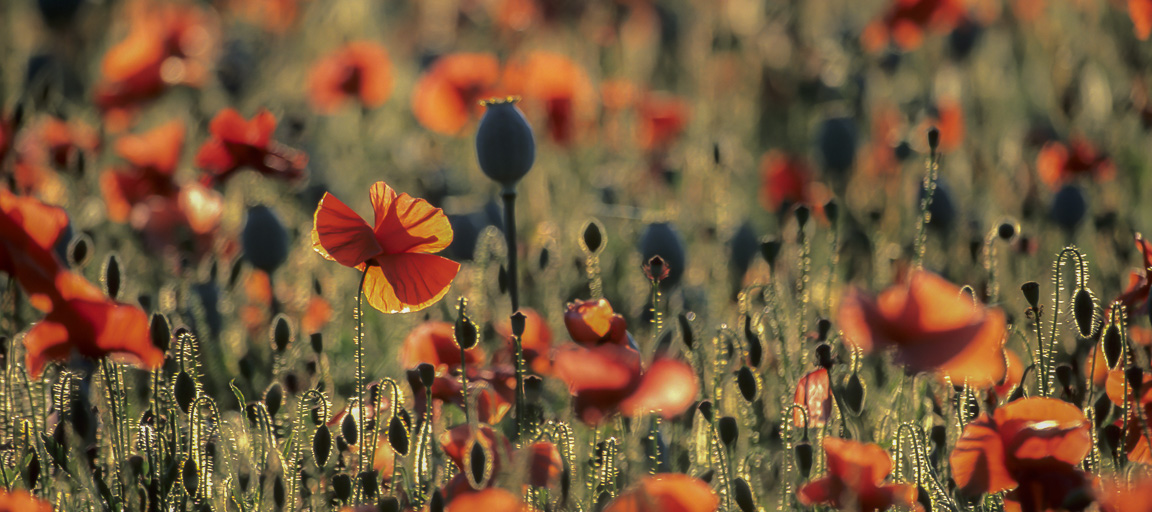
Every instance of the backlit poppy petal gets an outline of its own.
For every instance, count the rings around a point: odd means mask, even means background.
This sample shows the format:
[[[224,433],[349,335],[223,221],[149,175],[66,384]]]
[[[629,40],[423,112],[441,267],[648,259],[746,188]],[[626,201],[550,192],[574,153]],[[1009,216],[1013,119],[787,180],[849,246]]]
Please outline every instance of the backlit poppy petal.
[[[1128,0],[1127,3],[1130,17],[1133,23],[1134,31],[1138,39],[1142,41],[1147,40],[1152,31],[1152,1],[1148,0]]]
[[[393,189],[383,182],[377,182],[371,188],[370,193],[375,215],[374,233],[379,244],[387,254],[408,253],[431,253],[445,249],[450,245],[453,237],[451,226],[446,216],[441,209],[434,207],[423,199],[414,198],[405,193],[397,195]]]
[[[832,437],[826,437],[822,443],[827,456],[827,463],[828,473],[838,478],[852,488],[859,489],[866,485],[878,485],[887,477],[891,470],[891,460],[886,451],[876,444],[858,442]]]
[[[448,322],[430,321],[421,324],[411,331],[404,341],[400,351],[400,360],[405,368],[414,368],[422,363],[429,363],[436,367],[438,371],[455,369],[459,367],[461,362],[461,351],[454,338],[454,325]],[[482,363],[485,358],[483,347],[475,347],[465,352],[468,364],[474,367]]]
[[[832,409],[832,397],[830,391],[830,381],[827,371],[823,368],[819,368],[803,376],[797,384],[794,399],[794,403],[806,408],[808,421],[807,426],[816,429],[823,428],[830,416]],[[793,411],[793,424],[798,428],[805,428],[804,416],[798,411]]]
[[[605,345],[589,348],[571,345],[567,345],[556,350],[553,356],[553,368],[557,377],[568,384],[570,392],[574,394],[591,390],[628,390],[640,373],[640,355],[634,350],[616,345]]]
[[[832,477],[825,477],[819,479],[813,480],[799,488],[797,492],[797,497],[800,503],[805,506],[812,506],[816,504],[831,503],[838,501],[843,492],[842,486],[836,478]]]
[[[52,512],[53,508],[50,503],[36,498],[26,491],[21,489],[4,490],[0,488],[0,510],[14,512],[18,511],[23,512]]]
[[[409,312],[422,310],[438,301],[446,294],[460,267],[457,263],[437,255],[401,253],[381,256],[374,259],[380,265],[368,265],[364,288],[365,297],[372,306],[385,313]]]
[[[698,389],[698,381],[695,371],[686,363],[672,359],[661,358],[655,361],[644,374],[637,388],[618,407],[627,416],[637,416],[655,411],[665,418],[672,418],[684,412],[695,402]]]
[[[554,443],[546,441],[540,441],[530,445],[527,449],[529,454],[528,483],[535,487],[558,487],[564,467],[564,463],[560,451]]]
[[[1016,460],[1033,460],[1054,459],[1070,465],[1079,464],[1089,452],[1091,445],[1088,422],[1083,412],[1076,406],[1058,399],[1037,397],[1012,402],[995,410],[993,416],[1007,452]]]
[[[663,473],[643,477],[640,482],[625,490],[604,509],[605,512],[715,512],[719,506],[719,498],[707,483],[691,476],[679,473]]]
[[[204,235],[214,232],[220,223],[223,212],[223,197],[219,192],[205,187],[197,183],[189,183],[182,186],[178,195],[177,201],[179,209],[183,213],[188,225],[194,233]]]
[[[1014,488],[1019,484],[1006,468],[1004,445],[994,422],[988,415],[984,415],[966,425],[949,459],[953,475],[958,487],[973,496],[983,493],[993,493]]]
[[[517,496],[506,490],[498,488],[489,488],[474,492],[465,492],[457,494],[446,506],[445,511],[450,512],[468,512],[472,511],[495,512],[527,512],[533,510],[529,505],[521,501]]]
[[[29,373],[34,379],[39,378],[48,362],[67,360],[72,349],[69,343],[69,333],[67,327],[60,323],[46,319],[38,322],[25,334],[24,340],[26,352],[26,363]]]
[[[380,255],[383,251],[373,234],[372,229],[356,212],[330,193],[325,193],[318,204],[314,216],[314,227],[312,231],[313,248],[324,257],[350,267],[355,267],[376,256]]]
[[[449,135],[458,134],[479,111],[478,101],[482,98],[492,96],[500,74],[499,63],[494,55],[482,53],[463,53],[446,55],[438,58],[420,78],[414,90],[412,101],[413,113],[420,124],[431,131]]]
[[[162,174],[169,175],[175,170],[179,161],[185,135],[185,127],[181,121],[175,120],[160,126],[144,134],[124,136],[117,140],[114,148],[119,155],[136,167],[150,169]]]

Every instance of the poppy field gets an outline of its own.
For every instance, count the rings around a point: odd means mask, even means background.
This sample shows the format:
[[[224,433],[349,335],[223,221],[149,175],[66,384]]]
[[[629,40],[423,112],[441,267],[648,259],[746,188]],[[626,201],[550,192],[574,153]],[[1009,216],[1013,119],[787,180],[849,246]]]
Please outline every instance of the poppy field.
[[[0,511],[407,511],[736,512],[814,510],[955,512],[1152,511],[1152,244],[1150,132],[1152,128],[1152,0],[719,0],[10,0],[0,3]]]

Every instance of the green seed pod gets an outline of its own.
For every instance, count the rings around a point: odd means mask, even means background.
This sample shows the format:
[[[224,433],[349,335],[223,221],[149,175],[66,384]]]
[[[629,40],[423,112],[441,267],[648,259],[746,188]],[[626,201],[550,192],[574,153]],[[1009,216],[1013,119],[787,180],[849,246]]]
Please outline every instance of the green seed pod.
[[[476,324],[469,319],[466,314],[466,299],[460,298],[458,306],[458,315],[454,327],[454,338],[458,346],[465,350],[468,350],[474,347],[478,341],[479,333]]]
[[[1081,337],[1087,338],[1091,337],[1094,331],[1094,322],[1095,306],[1094,299],[1090,291],[1085,288],[1080,288],[1075,293],[1073,300],[1073,314]]]
[[[318,467],[323,467],[326,463],[330,455],[332,446],[332,440],[331,433],[326,426],[320,425],[313,438],[312,446],[314,461]]]
[[[734,499],[742,512],[755,512],[756,509],[752,491],[747,481],[743,477],[738,477],[733,480]]]
[[[526,118],[515,104],[519,99],[510,97],[505,99],[493,99],[481,103],[487,108],[477,129],[476,138],[476,149],[478,162],[484,174],[507,189],[511,189],[527,174],[534,164],[535,154],[535,142],[533,132]]]
[[[519,337],[523,336],[526,326],[526,316],[522,311],[517,311],[511,315],[510,320],[511,329],[514,336]]]
[[[191,405],[197,394],[197,390],[196,383],[187,372],[181,371],[177,376],[174,385],[174,395],[178,405],[185,414],[189,413]]]

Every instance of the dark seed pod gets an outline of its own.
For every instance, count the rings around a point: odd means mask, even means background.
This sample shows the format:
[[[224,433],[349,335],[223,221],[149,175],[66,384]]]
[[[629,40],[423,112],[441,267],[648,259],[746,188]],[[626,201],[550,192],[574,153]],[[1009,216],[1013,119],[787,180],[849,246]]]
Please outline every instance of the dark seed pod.
[[[1029,281],[1021,285],[1021,290],[1031,308],[1035,310],[1039,308],[1039,284],[1033,281]]]
[[[806,225],[809,219],[810,219],[811,211],[806,205],[800,204],[795,207],[794,211],[794,215],[800,228],[803,229]]]
[[[270,416],[275,417],[275,416],[283,404],[283,388],[278,382],[274,382],[265,392],[264,400],[265,406]]]
[[[752,491],[747,481],[743,477],[738,477],[733,480],[734,497],[737,504],[742,512],[754,512],[756,510]]]
[[[1118,455],[1119,451],[1123,445],[1123,430],[1121,426],[1112,423],[1107,425],[1102,429],[1101,436],[1103,443],[1114,457]]]
[[[316,354],[321,354],[323,350],[323,337],[321,333],[317,332],[310,335],[310,343],[312,351]]]
[[[783,243],[780,239],[773,237],[769,237],[761,240],[761,254],[769,265],[771,270],[774,271],[776,262],[782,248]]]
[[[831,320],[824,318],[820,318],[817,323],[817,340],[821,342],[826,341],[830,332],[832,325]]]
[[[1074,184],[1069,183],[1059,190],[1053,198],[1049,214],[1050,218],[1058,225],[1070,232],[1074,231],[1087,214],[1088,206],[1087,200],[1082,190]]]
[[[1014,222],[1008,221],[1004,221],[999,224],[997,228],[997,235],[1002,241],[1009,242],[1015,239],[1016,236],[1019,232],[1019,228]]]
[[[482,442],[474,441],[468,451],[467,456],[466,465],[468,468],[467,476],[469,483],[473,489],[478,490],[486,487],[491,476],[492,466],[490,463],[490,457],[486,445]]]
[[[353,445],[357,444],[358,438],[358,432],[357,423],[350,410],[345,416],[341,424],[341,432],[344,439],[348,444]]]
[[[33,452],[30,460],[28,464],[25,468],[24,477],[26,484],[29,489],[35,489],[40,475],[41,469],[39,458],[37,453]]]
[[[109,297],[113,299],[117,299],[121,288],[122,278],[120,265],[118,257],[114,253],[109,255],[104,266],[104,280],[105,290]],[[77,239],[79,242],[85,240],[82,237]]]
[[[708,422],[712,422],[714,417],[713,416],[713,403],[709,400],[703,400],[698,404],[698,408],[704,417]]]
[[[933,511],[931,496],[923,486],[917,486],[917,503],[921,506],[923,510],[928,511]]]
[[[177,376],[174,385],[174,395],[178,405],[185,414],[189,413],[192,403],[196,397],[198,390],[195,382],[187,372],[181,371]]]
[[[314,460],[318,467],[323,467],[326,463],[330,455],[332,446],[332,440],[331,433],[327,426],[322,425],[318,427],[313,439],[312,447]]]
[[[1095,305],[1093,295],[1085,288],[1080,288],[1075,293],[1073,300],[1073,314],[1081,337],[1087,338],[1091,337],[1094,331],[1094,323]]]
[[[409,432],[408,427],[403,421],[399,415],[394,415],[389,422],[388,435],[389,442],[393,450],[402,456],[407,456],[409,449]]]
[[[360,484],[366,498],[369,499],[374,499],[378,493],[379,487],[378,482],[379,480],[377,471],[374,470],[370,471],[363,471],[359,476]]]
[[[458,346],[465,350],[468,350],[474,347],[478,341],[479,333],[476,324],[469,319],[466,314],[466,303],[465,299],[461,298],[458,307],[459,313],[454,326],[454,338]]]
[[[733,416],[724,416],[719,419],[717,428],[720,440],[727,447],[732,448],[738,439],[739,433],[739,429],[737,421]]]
[[[852,415],[859,415],[862,409],[865,396],[865,389],[861,380],[857,372],[853,372],[846,383],[842,392],[842,395],[845,406]]]
[[[753,322],[751,316],[745,316],[744,333],[747,345],[749,365],[759,368],[763,358],[763,348],[759,336],[753,327]]]
[[[1138,397],[1142,396],[1142,390],[1144,382],[1144,373],[1141,367],[1133,365],[1129,367],[1125,370],[1125,376],[1130,391],[1129,392]]]
[[[278,474],[273,481],[273,500],[276,510],[283,510],[286,500],[286,491],[283,476]]]
[[[758,384],[755,376],[749,367],[745,366],[737,371],[736,378],[737,386],[745,400],[750,403],[754,401],[758,392]]]
[[[1095,428],[1099,429],[1103,425],[1104,425],[1111,414],[1113,409],[1112,400],[1105,394],[1100,396],[1093,405],[1095,421]]]
[[[193,497],[197,495],[199,480],[199,473],[195,459],[187,458],[182,465],[181,476],[181,481],[188,496]]]
[[[441,492],[439,488],[436,488],[433,492],[429,502],[429,512],[444,512],[445,503]]]
[[[72,240],[68,247],[68,256],[69,264],[74,267],[81,267],[86,264],[90,256],[90,250],[91,240],[85,235],[81,234]]]
[[[523,336],[526,328],[526,316],[522,311],[517,311],[510,316],[510,324],[511,330],[514,336],[519,337]]]
[[[689,350],[693,350],[695,341],[694,335],[690,321],[689,313],[681,313],[678,318],[680,329],[681,338],[685,345]]]
[[[165,316],[158,313],[152,315],[150,326],[150,335],[152,344],[163,352],[167,352],[170,344],[171,336],[170,327]]]
[[[1123,350],[1123,342],[1120,327],[1112,323],[1105,331],[1101,342],[1103,354],[1108,367],[1112,369],[1115,369],[1121,357]]]
[[[830,370],[834,361],[830,345],[826,343],[822,343],[817,346],[814,352],[816,363],[819,366],[827,370]]]
[[[586,252],[590,254],[598,254],[604,245],[603,229],[598,220],[593,219],[586,222],[582,231],[582,235],[580,241],[581,248]]]
[[[390,496],[382,497],[377,504],[377,510],[380,512],[401,512],[401,509],[399,501],[396,497]]]
[[[811,472],[813,457],[813,449],[811,444],[807,440],[803,440],[794,445],[794,455],[797,468],[802,478],[807,479]]]
[[[1060,385],[1069,390],[1075,386],[1074,377],[1074,372],[1071,366],[1066,363],[1061,363],[1055,369],[1056,378]]]
[[[294,337],[292,328],[287,318],[284,314],[278,314],[275,320],[271,335],[272,346],[275,351],[281,353],[286,349]]]
[[[934,154],[939,147],[940,133],[939,129],[935,126],[933,126],[928,129],[927,135],[929,147]]]
[[[351,497],[352,487],[351,477],[346,474],[340,473],[333,476],[331,481],[332,483],[333,490],[337,499],[344,503],[347,503]]]
[[[420,363],[416,369],[421,383],[425,389],[430,389],[434,383],[435,377],[435,367],[428,363]]]

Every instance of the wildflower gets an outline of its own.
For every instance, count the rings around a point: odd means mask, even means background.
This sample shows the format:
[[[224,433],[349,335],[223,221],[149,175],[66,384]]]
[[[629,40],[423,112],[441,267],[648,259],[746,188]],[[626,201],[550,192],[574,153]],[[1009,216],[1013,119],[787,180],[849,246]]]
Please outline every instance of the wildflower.
[[[545,321],[538,312],[530,308],[521,308],[520,312],[526,315],[524,334],[520,338],[525,362],[532,371],[538,374],[550,374],[551,364],[548,356],[552,347],[552,334]],[[506,361],[510,362],[514,351],[510,318],[506,319],[496,326],[497,332],[507,341],[502,354]]]
[[[495,56],[484,53],[459,53],[438,57],[421,76],[414,90],[412,100],[412,110],[418,122],[433,132],[450,135],[458,134],[480,111],[479,99],[491,96],[499,80],[500,66]]]
[[[180,157],[185,135],[184,125],[179,121],[172,121],[143,134],[124,136],[115,141],[114,151],[128,163],[129,167],[105,171],[100,177],[100,183],[107,207],[109,218],[115,222],[126,222],[133,207],[153,196],[175,197],[179,188],[172,178]]]
[[[968,495],[990,494],[1006,491],[1005,499],[1025,511],[1059,509],[1067,496],[1087,485],[1086,477],[1077,467],[1090,450],[1092,441],[1089,434],[1089,426],[1083,412],[1074,405],[1053,398],[1027,398],[1008,403],[990,414],[985,413],[965,427],[950,457],[950,463],[957,486]]]
[[[793,411],[793,422],[796,428],[805,428],[820,429],[827,423],[832,411],[832,400],[830,379],[826,368],[817,368],[801,378],[797,385],[794,397],[794,404],[804,407],[807,412],[807,424],[805,424],[804,417],[799,411]]]
[[[1134,32],[1138,39],[1142,41],[1147,40],[1152,33],[1152,1],[1146,0],[1128,0],[1127,3],[1129,14],[1133,24]]]
[[[1004,313],[998,308],[975,306],[967,295],[961,294],[960,288],[934,274],[923,271],[913,271],[902,284],[892,286],[873,299],[853,289],[841,303],[839,323],[849,344],[866,352],[891,347],[895,349],[895,360],[912,371],[939,371],[957,382],[992,384],[1000,381],[1004,377],[1005,367],[1002,346],[1006,330]]]
[[[637,145],[646,151],[666,151],[684,131],[688,123],[690,110],[687,101],[681,98],[666,94],[658,93],[646,93],[635,106],[638,119],[637,128]]]
[[[564,467],[564,463],[559,449],[554,443],[546,441],[538,441],[527,447],[529,461],[528,476],[528,484],[534,487],[542,487],[555,488],[559,487]]]
[[[762,206],[769,211],[778,213],[783,211],[788,205],[800,203],[808,205],[813,177],[813,172],[807,163],[799,157],[776,150],[771,150],[764,154],[761,160],[761,169],[762,183],[760,191],[760,201]]]
[[[348,44],[319,61],[311,70],[309,82],[310,96],[314,108],[323,113],[330,113],[338,109],[350,98],[358,100],[363,107],[368,109],[379,107],[388,99],[392,88],[391,62],[385,49],[378,44],[367,41],[356,41]]]
[[[574,61],[563,55],[540,51],[536,51],[509,63],[505,68],[503,82],[510,93],[522,95],[530,109],[542,110],[545,117],[546,132],[553,142],[565,146],[573,145],[579,137],[579,132],[589,126],[596,112],[596,90],[583,68]]]
[[[1125,310],[1129,319],[1133,319],[1148,315],[1152,312],[1152,301],[1149,301],[1149,297],[1152,292],[1152,243],[1145,239],[1138,232],[1135,236],[1136,245],[1141,254],[1142,270],[1131,272],[1129,276],[1129,283],[1126,289],[1117,299],[1125,305]]]
[[[879,51],[891,41],[905,51],[913,50],[921,44],[925,31],[946,32],[954,27],[966,17],[964,3],[957,0],[893,0],[889,8],[881,18],[870,23],[865,29],[862,35],[862,41],[865,48],[873,52]]]
[[[484,103],[487,109],[477,130],[476,139],[476,153],[481,170],[491,179],[509,189],[515,186],[532,167],[535,157],[535,142],[532,129],[522,113],[515,105],[517,98],[509,98],[505,100],[492,100]]]
[[[0,511],[45,512],[52,512],[53,508],[50,503],[41,500],[33,496],[29,493],[21,489],[14,489],[12,490],[0,490]]]
[[[454,341],[454,325],[448,322],[428,321],[414,328],[404,340],[399,356],[404,368],[413,368],[422,363],[432,364],[439,371],[452,371],[458,369],[461,364],[461,351]],[[470,350],[463,351],[469,366],[479,365],[485,360],[484,350],[478,346]]]
[[[225,108],[212,119],[209,129],[212,137],[200,147],[195,159],[195,164],[209,173],[205,180],[206,184],[225,181],[243,168],[250,168],[262,174],[287,179],[297,179],[301,177],[308,160],[307,155],[302,152],[279,144],[270,139],[278,121],[267,109],[261,109],[250,121],[246,120],[233,108]]]
[[[719,498],[708,484],[701,480],[682,473],[661,473],[656,475],[645,476],[637,483],[622,492],[605,507],[605,512],[656,512],[669,511],[692,512],[715,512],[719,506]]]
[[[586,423],[597,424],[617,411],[629,417],[657,411],[667,419],[686,411],[695,399],[698,387],[697,377],[691,367],[680,361],[659,357],[646,371],[642,371],[639,352],[631,348],[614,344],[604,344],[589,348],[571,345],[558,349],[553,356],[554,373],[568,385],[570,393],[574,394],[574,406],[578,417]]]
[[[1076,177],[1086,175],[1097,181],[1108,181],[1115,177],[1116,169],[1111,159],[1097,150],[1093,144],[1083,138],[1073,138],[1066,144],[1056,141],[1047,142],[1037,155],[1036,166],[1040,179],[1053,190],[1073,181]]]
[[[578,300],[568,304],[564,319],[565,325],[572,339],[583,346],[593,346],[606,343],[625,346],[629,344],[626,321],[620,314],[614,312],[610,303],[602,298],[594,301],[586,301]]]
[[[827,457],[827,475],[802,486],[797,493],[800,503],[806,506],[825,504],[841,509],[857,510],[867,512],[886,510],[895,506],[921,508],[915,503],[916,487],[911,484],[889,484],[883,483],[891,471],[891,459],[880,446],[831,437],[826,437],[822,443]]]
[[[313,248],[325,258],[365,272],[363,292],[371,306],[385,313],[418,311],[432,305],[446,294],[459,269],[459,264],[431,253],[444,249],[452,242],[452,231],[447,218],[439,208],[434,208],[425,201],[397,193],[383,181],[371,186],[370,194],[375,216],[374,226],[370,226],[349,207],[329,193],[325,193],[316,209],[312,234]]]
[[[668,274],[660,283],[662,291],[670,289],[679,283],[686,270],[686,252],[684,240],[672,224],[663,222],[649,224],[640,236],[639,247],[643,262],[650,262],[653,257],[660,256],[668,270]]]
[[[1152,477],[1146,476],[1132,481],[1125,479],[1101,479],[1096,486],[1095,495],[1102,512],[1147,512],[1152,504]]]

